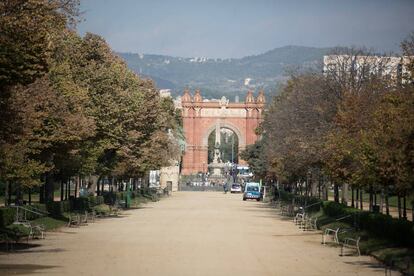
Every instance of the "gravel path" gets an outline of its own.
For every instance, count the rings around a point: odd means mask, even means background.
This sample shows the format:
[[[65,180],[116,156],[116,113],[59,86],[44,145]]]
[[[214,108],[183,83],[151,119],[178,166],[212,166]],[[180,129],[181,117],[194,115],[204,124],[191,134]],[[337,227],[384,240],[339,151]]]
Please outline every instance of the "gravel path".
[[[49,234],[44,241],[31,241],[32,249],[10,254],[0,253],[0,275],[23,275],[35,273],[41,275],[202,275],[369,275],[384,275],[384,269],[370,257],[339,256],[339,249],[320,245],[321,233],[304,233],[291,222],[279,217],[274,210],[261,203],[251,201],[243,202],[240,195],[213,192],[179,192],[168,198],[156,203],[147,204],[140,209],[127,211],[119,218],[102,219],[92,224],[76,228],[65,228],[58,232]]]

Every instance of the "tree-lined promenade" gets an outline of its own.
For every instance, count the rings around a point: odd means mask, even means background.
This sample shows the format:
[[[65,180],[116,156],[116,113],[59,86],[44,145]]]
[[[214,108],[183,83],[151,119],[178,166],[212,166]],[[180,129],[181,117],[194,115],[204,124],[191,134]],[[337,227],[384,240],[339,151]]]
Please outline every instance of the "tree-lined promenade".
[[[99,193],[101,180],[106,177],[112,183],[142,177],[148,170],[167,165],[170,159],[177,155],[177,148],[170,136],[175,134],[179,121],[170,98],[160,98],[153,81],[142,79],[128,69],[125,63],[115,54],[101,37],[88,32],[83,38],[76,34],[74,27],[79,17],[78,0],[54,0],[50,1],[36,0],[7,0],[0,3],[0,119],[0,183],[6,191],[6,204],[10,204],[11,194],[15,194],[18,200],[23,194],[34,190],[40,193],[40,202],[53,201],[54,184],[60,183],[64,195],[64,187],[68,187],[70,180],[76,181],[77,186],[89,176],[96,176]]]
[[[321,237],[319,232],[305,232],[299,229],[289,220],[280,219],[276,210],[257,202],[243,201],[241,194],[228,194],[212,192],[178,192],[171,197],[156,203],[147,205],[141,209],[127,211],[118,218],[97,221],[85,227],[67,229],[63,232],[50,233],[45,240],[34,242],[39,245],[16,254],[0,255],[0,274],[8,274],[29,275],[34,273],[52,275],[192,275],[356,275],[384,275],[384,267],[368,256],[351,256],[341,257],[339,248],[321,245]],[[395,271],[391,275],[399,275]]]

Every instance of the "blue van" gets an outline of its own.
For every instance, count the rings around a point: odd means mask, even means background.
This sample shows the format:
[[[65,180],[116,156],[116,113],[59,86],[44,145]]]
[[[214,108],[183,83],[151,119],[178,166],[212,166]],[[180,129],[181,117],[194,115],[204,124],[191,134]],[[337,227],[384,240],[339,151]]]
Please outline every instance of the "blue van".
[[[262,195],[260,191],[260,183],[252,182],[248,182],[247,184],[246,182],[245,189],[243,195],[243,199],[244,201],[248,199],[255,199],[258,201],[260,201],[262,197]]]

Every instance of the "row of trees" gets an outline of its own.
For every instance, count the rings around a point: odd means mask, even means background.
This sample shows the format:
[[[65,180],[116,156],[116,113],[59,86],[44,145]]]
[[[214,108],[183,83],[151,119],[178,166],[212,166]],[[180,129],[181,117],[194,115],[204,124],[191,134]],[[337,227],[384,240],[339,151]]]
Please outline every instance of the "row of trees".
[[[333,184],[335,201],[339,201],[339,189],[342,188],[342,203],[349,203],[348,190],[352,191],[351,206],[363,208],[363,191],[369,193],[370,210],[377,204],[377,193],[381,195],[381,203],[384,203],[386,213],[389,214],[388,196],[392,193],[398,196],[399,215],[406,218],[406,199],[411,198],[414,207],[414,85],[412,81],[414,74],[414,34],[401,44],[406,63],[402,75],[389,70],[397,67],[390,58],[373,58],[368,52],[352,49],[340,49],[343,55],[337,56],[333,66],[326,66],[323,74],[312,71],[292,73],[289,81],[283,86],[279,95],[275,96],[268,109],[260,129],[262,139],[250,147],[242,154],[242,158],[248,160],[257,175],[264,178],[274,179],[291,188],[302,189],[308,194],[328,198],[328,190]]]
[[[180,153],[173,137],[179,126],[180,120],[175,112],[172,100],[168,98],[161,98],[152,81],[142,79],[128,69],[125,63],[115,54],[101,37],[88,33],[83,38],[76,34],[74,27],[79,13],[77,0],[5,0],[0,3],[0,119],[0,182],[6,183],[8,191],[21,189],[41,186],[41,201],[53,201],[53,189],[55,181],[66,182],[75,176],[79,179],[90,176],[126,179],[142,177],[148,170],[167,165],[170,159]]]

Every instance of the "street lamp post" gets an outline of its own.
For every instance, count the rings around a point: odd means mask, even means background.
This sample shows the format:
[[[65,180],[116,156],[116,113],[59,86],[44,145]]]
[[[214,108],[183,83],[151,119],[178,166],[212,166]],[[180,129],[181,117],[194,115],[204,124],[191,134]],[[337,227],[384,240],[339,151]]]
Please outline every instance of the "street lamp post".
[[[231,157],[232,155],[231,159],[232,165],[234,162],[234,133],[232,136],[232,154]]]
[[[204,161],[203,163],[203,186],[205,186],[205,179],[206,175],[205,168],[206,163]]]

